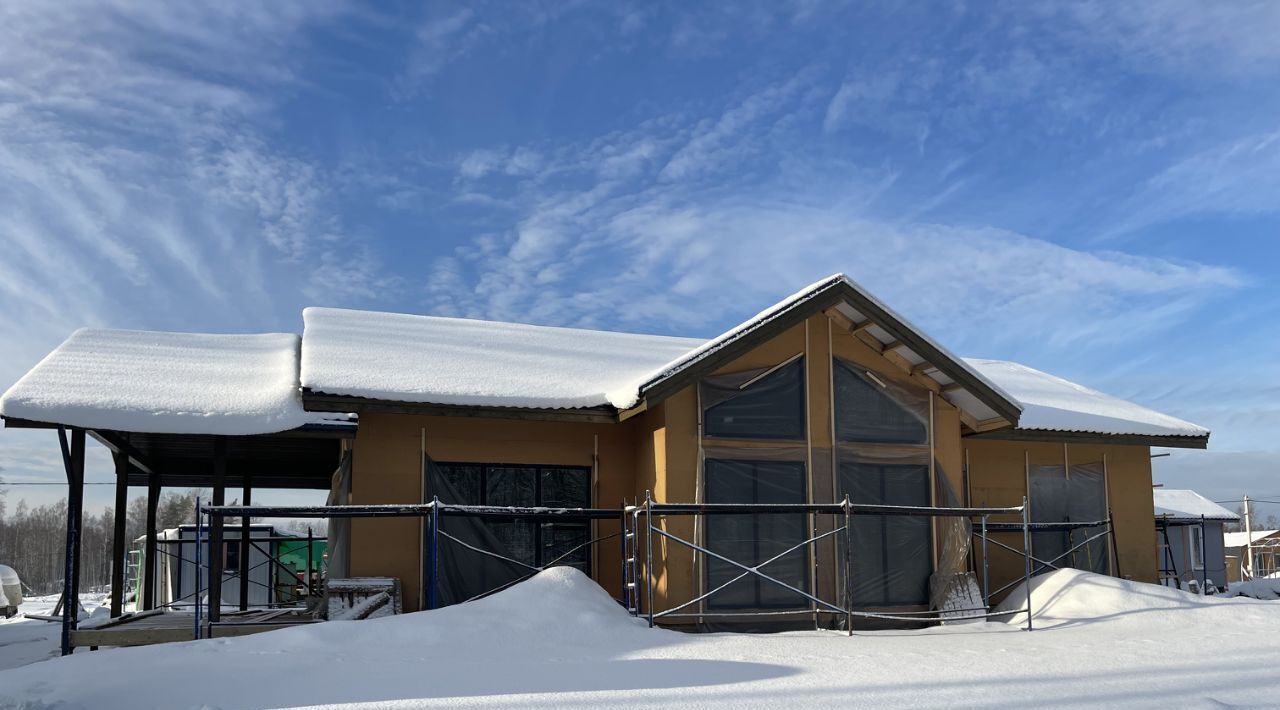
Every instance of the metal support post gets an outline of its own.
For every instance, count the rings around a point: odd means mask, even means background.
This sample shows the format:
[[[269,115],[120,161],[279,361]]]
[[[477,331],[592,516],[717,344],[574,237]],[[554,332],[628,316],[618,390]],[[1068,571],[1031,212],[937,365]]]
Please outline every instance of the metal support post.
[[[315,596],[316,594],[312,581],[316,577],[313,577],[313,563],[314,565],[313,552],[314,536],[311,526],[307,527],[307,564],[304,578],[306,582],[305,588],[307,589],[309,596]]]
[[[844,604],[846,612],[846,623],[848,636],[853,636],[853,592],[852,588],[853,570],[853,562],[850,500],[846,493],[843,503],[845,556],[844,575]]]
[[[1121,567],[1118,552],[1118,547],[1115,529],[1114,515],[1110,507],[1108,510],[1108,529],[1112,558],[1112,567],[1115,577],[1119,578],[1122,577]]]
[[[1027,625],[1026,630],[1031,631],[1033,627],[1030,584],[1031,572],[1031,557],[1032,553],[1031,544],[1028,498],[1024,495],[1022,503],[1023,508],[1022,513],[1024,548],[1024,587],[1026,600]]]
[[[65,428],[59,427],[59,437],[68,484],[68,496],[62,603],[61,652],[63,656],[72,654],[71,633],[78,625],[79,602],[78,597],[83,495],[85,433],[83,429],[72,429],[70,445],[68,445]]]
[[[983,515],[981,519],[982,552],[983,564],[983,597],[985,606],[989,609],[991,604],[989,586],[989,570],[988,537],[987,524],[989,516]]]
[[[1207,577],[1206,530],[1205,516],[1202,513],[1199,527],[1200,537],[1200,545],[1201,579],[1200,591],[1201,595],[1207,595]]]
[[[111,573],[111,597],[110,614],[112,618],[119,617],[123,612],[125,592],[126,546],[127,497],[128,487],[128,456],[123,452],[114,452],[114,459],[116,478],[116,485],[114,509]]]
[[[201,512],[200,498],[196,497],[195,501],[196,519],[195,564],[195,589],[194,618],[194,639],[202,638],[201,630],[200,577],[202,571],[203,525],[203,516]],[[181,563],[181,553],[179,555],[179,563]],[[182,548],[180,543],[179,548],[180,553]]]
[[[427,609],[438,609],[439,569],[439,523],[440,513],[438,496],[433,496],[432,508],[429,519],[429,554],[430,578],[427,593]]]
[[[159,474],[152,470],[148,475],[146,526],[147,535],[144,550],[143,570],[140,576],[142,583],[143,609],[150,610],[155,608],[155,598],[157,591],[156,578],[157,574],[158,534],[157,526],[158,508],[161,491]]]
[[[212,515],[209,524],[209,536],[210,540],[208,586],[208,623],[213,624],[220,620],[225,549],[223,533],[225,517],[221,515]],[[215,436],[213,442],[213,485],[212,502],[215,507],[225,504],[225,483],[227,463],[227,439],[222,436]]]
[[[242,612],[248,609],[250,560],[251,517],[247,515],[241,517],[238,573],[239,577],[239,608]],[[251,475],[247,470],[244,474],[242,497],[243,503],[246,507],[251,505],[252,489],[252,482]],[[269,594],[267,600],[269,604],[271,599]]]
[[[646,490],[645,500],[646,522],[646,557],[647,603],[648,624],[651,629],[654,625],[653,589],[654,579],[652,544],[653,539],[652,502],[651,492]]]

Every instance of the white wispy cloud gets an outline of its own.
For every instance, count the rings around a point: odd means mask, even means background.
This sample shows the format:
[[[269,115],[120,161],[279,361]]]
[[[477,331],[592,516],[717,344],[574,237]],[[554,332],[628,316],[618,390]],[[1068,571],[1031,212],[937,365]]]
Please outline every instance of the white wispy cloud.
[[[771,179],[744,178],[736,161],[715,159],[719,150],[737,150],[768,135],[781,113],[823,108],[795,100],[802,84],[793,81],[729,103],[721,115],[649,124],[642,132],[615,134],[608,154],[588,142],[577,151],[567,149],[562,181],[493,186],[499,196],[519,206],[504,230],[441,261],[433,275],[451,286],[432,294],[433,307],[457,314],[585,325],[615,323],[640,329],[698,333],[709,325],[745,315],[798,286],[835,271],[848,272],[960,346],[990,351],[1002,341],[1032,338],[1063,348],[1139,339],[1178,325],[1222,292],[1245,287],[1247,278],[1226,267],[1104,251],[1072,249],[1030,236],[984,226],[924,223],[881,215],[872,206],[891,173],[871,170],[862,180],[831,180],[821,171],[794,164]],[[628,181],[605,178],[601,163],[638,150],[645,156]]]
[[[305,30],[333,18],[342,8],[300,2],[191,4],[154,2],[71,3],[15,2],[0,6],[0,204],[0,387],[6,387],[75,328],[86,326],[147,327],[176,330],[248,330],[297,326],[298,289],[320,277],[332,284],[329,294],[367,295],[374,257],[352,259],[357,268],[333,270],[342,226],[327,203],[329,180],[315,165],[268,142],[259,126],[270,117],[281,93],[300,83],[297,58]],[[8,432],[0,439],[0,455],[9,476],[61,477],[57,448],[48,434]]]

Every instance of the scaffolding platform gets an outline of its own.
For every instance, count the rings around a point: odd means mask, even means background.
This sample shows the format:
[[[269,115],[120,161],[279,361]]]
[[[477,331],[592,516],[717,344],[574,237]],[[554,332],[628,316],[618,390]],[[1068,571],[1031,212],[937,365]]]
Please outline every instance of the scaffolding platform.
[[[136,646],[196,640],[195,614],[186,612],[154,610],[147,612],[123,615],[100,626],[73,630],[71,634],[72,647],[81,648]],[[299,609],[253,609],[245,611],[228,611],[223,613],[221,620],[212,624],[206,621],[201,622],[201,638],[221,638],[254,634],[323,621]]]

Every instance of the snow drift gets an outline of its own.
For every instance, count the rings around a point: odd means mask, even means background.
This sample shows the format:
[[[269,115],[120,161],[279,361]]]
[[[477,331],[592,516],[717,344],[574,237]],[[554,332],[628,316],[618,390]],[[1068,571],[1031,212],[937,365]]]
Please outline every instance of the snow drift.
[[[1225,602],[1225,600],[1202,596],[1163,586],[1116,578],[1073,569],[1063,569],[1033,577],[1030,582],[1032,611],[1036,627],[1049,627],[1070,623],[1096,622],[1101,619],[1112,619],[1137,614],[1156,614],[1200,608]],[[1026,585],[1019,584],[997,608],[997,612],[1015,612],[1026,607]],[[1009,623],[1025,625],[1025,614],[1014,614]]]
[[[1280,677],[1257,671],[1280,661],[1280,615],[1274,602],[1199,597],[1164,588],[1068,570],[1039,576],[1030,583],[1039,632],[1020,632],[1017,622],[961,625],[916,631],[844,634],[812,631],[768,635],[680,633],[646,628],[579,571],[557,567],[489,598],[440,610],[365,621],[333,622],[245,637],[86,653],[0,672],[0,707],[46,710],[76,708],[256,708],[597,707],[601,706],[718,708],[775,707],[969,707],[990,705],[1076,707],[1191,707],[1252,706],[1280,694]]]

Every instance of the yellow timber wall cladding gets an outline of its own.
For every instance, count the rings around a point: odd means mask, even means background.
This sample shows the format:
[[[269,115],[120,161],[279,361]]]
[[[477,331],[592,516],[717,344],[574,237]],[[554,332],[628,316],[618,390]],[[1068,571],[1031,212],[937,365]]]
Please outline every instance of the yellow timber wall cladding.
[[[436,461],[453,462],[560,465],[591,467],[598,442],[598,453],[591,505],[618,509],[624,500],[635,500],[637,462],[648,477],[653,475],[653,456],[646,456],[636,442],[638,427],[631,421],[620,424],[602,424],[368,413],[362,414],[354,450],[351,503],[356,504],[417,503],[423,500],[421,461],[424,433],[426,454]],[[352,521],[351,575],[356,576],[397,576],[401,581],[406,612],[421,609],[422,560],[420,519],[413,518],[357,518]],[[620,594],[620,544],[614,540],[593,546],[593,577],[613,595]],[[597,521],[596,534],[602,536],[619,531],[617,522]],[[652,421],[653,417],[646,413],[641,421]]]
[[[817,314],[752,350],[715,372],[719,375],[775,366],[804,353],[808,420],[806,442],[772,442],[702,439],[697,384],[688,386],[645,415],[660,419],[662,438],[650,437],[657,444],[665,443],[665,460],[653,467],[654,483],[650,486],[642,463],[637,481],[637,494],[642,497],[645,489],[651,487],[658,502],[702,502],[701,467],[703,447],[770,448],[803,446],[806,450],[807,496],[810,503],[836,503],[833,449],[831,362],[832,355],[855,363],[900,386],[926,392],[924,380],[909,373],[909,368],[894,362],[823,314]],[[690,549],[664,541],[655,541],[655,608],[669,608],[703,593],[702,568]],[[934,398],[934,455],[955,492],[963,496],[963,462],[959,411],[947,401]],[[810,586],[824,599],[836,599],[837,552],[831,537],[817,544]],[[702,544],[702,532],[691,517],[674,517],[665,522],[667,531]],[[813,535],[832,529],[834,520],[814,519]]]
[[[1156,583],[1158,563],[1155,542],[1150,449],[1144,446],[1048,443],[969,438],[964,440],[964,453],[967,459],[971,500],[975,507],[1020,505],[1027,488],[1027,464],[1063,465],[1065,460],[1074,465],[1106,462],[1108,501],[1114,518],[1116,557],[1121,577],[1145,582]],[[1023,557],[992,547],[989,551],[992,589],[1022,575]],[[1022,549],[1021,533],[992,536],[1017,549]]]

